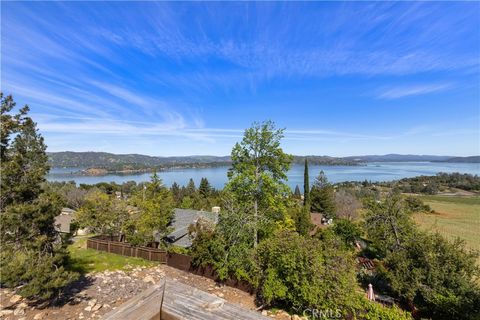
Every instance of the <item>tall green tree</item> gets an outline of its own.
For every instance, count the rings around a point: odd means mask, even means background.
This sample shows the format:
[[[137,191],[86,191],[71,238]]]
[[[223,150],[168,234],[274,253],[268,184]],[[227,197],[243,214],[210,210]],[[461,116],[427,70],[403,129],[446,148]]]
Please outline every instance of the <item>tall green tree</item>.
[[[310,190],[309,173],[308,162],[307,158],[305,158],[304,165],[304,206],[310,210]]]
[[[196,187],[193,179],[191,177],[189,180],[189,183],[187,184],[185,192],[187,196],[193,196],[196,192]]]
[[[310,215],[311,208],[310,191],[309,175],[308,168],[308,161],[305,157],[304,176],[304,196],[303,207],[300,213],[298,214],[296,222],[296,228],[298,232],[302,235],[308,235],[312,227]]]
[[[329,182],[325,174],[322,169],[316,178],[313,185],[312,189],[310,193],[311,201],[311,209],[315,211],[320,213],[327,218],[331,218],[335,216],[335,212],[334,191],[333,186]]]
[[[210,196],[212,191],[212,188],[207,178],[201,178],[201,181],[198,189],[200,194],[203,198],[206,198]]]
[[[136,193],[131,199],[131,203],[138,209],[131,217],[123,229],[129,242],[136,245],[146,245],[152,242],[156,241],[160,242],[167,235],[170,230],[169,225],[173,217],[174,205],[172,194],[169,189],[164,186],[161,180],[155,172],[151,177],[151,181],[145,185],[145,189],[141,192]]]
[[[395,250],[405,245],[405,242],[414,235],[415,228],[410,211],[406,209],[401,195],[391,194],[383,201],[378,202],[374,200],[365,201],[366,208],[364,228],[369,239],[373,241],[372,247],[376,250],[381,257],[384,257],[387,253]]]
[[[17,114],[12,114],[16,104],[11,96],[4,97],[0,92],[1,106],[1,123],[0,127],[1,155],[0,169],[1,175],[0,223],[1,229],[0,233],[2,248],[0,255],[0,282],[3,286],[12,287],[23,285],[18,293],[30,298],[46,299],[61,291],[64,286],[76,279],[77,275],[64,269],[69,255],[65,249],[65,244],[56,231],[54,223],[56,215],[60,214],[61,204],[60,197],[54,194],[44,192],[41,186],[49,169],[44,141],[37,129],[35,123],[28,115],[29,110],[28,106],[21,108]]]
[[[92,190],[86,195],[84,203],[81,208],[77,211],[76,220],[81,228],[88,228],[92,233],[103,234],[113,236],[117,236],[121,235],[123,227],[129,218],[129,214],[127,210],[125,202],[121,200],[113,199],[112,196],[98,190]]]
[[[300,189],[298,185],[296,185],[294,192],[294,197],[297,199],[301,199],[301,193]]]
[[[231,154],[232,166],[228,173],[229,181],[226,189],[234,194],[238,201],[251,205],[254,224],[253,229],[253,245],[256,246],[259,241],[259,229],[264,233],[270,232],[275,221],[285,221],[287,217],[285,202],[288,198],[289,188],[285,183],[287,179],[286,173],[290,167],[292,156],[285,153],[279,145],[283,136],[283,129],[277,129],[272,121],[266,121],[262,123],[254,123],[251,128],[246,129],[242,141],[234,146]]]

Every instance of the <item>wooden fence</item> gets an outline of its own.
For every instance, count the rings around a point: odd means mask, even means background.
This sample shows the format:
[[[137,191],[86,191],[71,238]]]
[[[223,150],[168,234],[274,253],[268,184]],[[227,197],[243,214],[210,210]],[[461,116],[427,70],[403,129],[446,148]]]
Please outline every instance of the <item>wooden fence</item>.
[[[183,254],[175,253],[167,253],[167,250],[148,247],[136,247],[124,242],[115,241],[114,238],[103,236],[96,236],[91,238],[87,239],[87,248],[132,257],[137,257],[152,261],[157,261],[177,269],[219,281],[218,275],[212,266],[200,267],[196,267],[192,265],[192,257]],[[240,281],[233,279],[227,279],[224,283],[230,287],[234,287],[243,291],[251,293],[255,292],[255,289],[248,283],[244,281]]]
[[[142,258],[147,260],[160,262],[166,264],[167,262],[167,251],[163,249],[160,249],[148,247],[136,247],[126,243],[112,240],[107,237],[98,236],[87,239],[87,248],[93,249],[126,256]]]

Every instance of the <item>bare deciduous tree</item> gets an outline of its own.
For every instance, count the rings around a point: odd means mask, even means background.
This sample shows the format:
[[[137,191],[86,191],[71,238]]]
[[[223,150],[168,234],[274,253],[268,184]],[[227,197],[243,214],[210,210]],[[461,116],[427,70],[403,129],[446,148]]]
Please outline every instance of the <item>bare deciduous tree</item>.
[[[344,189],[341,189],[335,193],[335,204],[337,217],[346,219],[351,220],[355,220],[358,216],[358,211],[361,207],[360,201],[351,193]]]

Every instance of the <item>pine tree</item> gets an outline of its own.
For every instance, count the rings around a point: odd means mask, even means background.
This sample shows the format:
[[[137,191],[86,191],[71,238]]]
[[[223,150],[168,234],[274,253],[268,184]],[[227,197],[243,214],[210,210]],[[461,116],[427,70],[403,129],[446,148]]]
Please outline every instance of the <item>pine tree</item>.
[[[201,196],[205,198],[209,197],[212,191],[212,188],[207,178],[202,178],[199,187],[199,192]]]
[[[195,194],[196,190],[196,187],[193,179],[191,177],[189,181],[189,182],[186,188],[186,194],[187,196],[191,196]]]
[[[22,284],[19,294],[32,298],[46,299],[59,292],[66,285],[76,279],[77,274],[65,270],[65,265],[68,257],[64,243],[57,233],[54,224],[55,216],[59,214],[61,201],[58,195],[45,192],[41,186],[49,169],[47,162],[46,148],[43,138],[37,131],[35,122],[27,115],[29,111],[28,105],[24,107],[15,115],[11,115],[15,105],[12,96],[4,97],[0,92],[1,106],[1,160],[0,167],[2,179],[1,184],[0,217],[2,250],[0,256],[0,279],[2,285],[9,287],[14,287]]]
[[[170,189],[174,199],[174,200],[177,205],[180,201],[181,197],[181,190],[179,185],[175,182],[174,182],[171,187]]]
[[[301,199],[301,194],[300,189],[298,185],[296,185],[294,193],[294,197],[298,199]]]
[[[325,174],[322,170],[316,178],[311,191],[311,208],[316,212],[321,213],[324,217],[328,218],[332,218],[335,216],[335,212],[334,191],[333,186],[329,182]]]

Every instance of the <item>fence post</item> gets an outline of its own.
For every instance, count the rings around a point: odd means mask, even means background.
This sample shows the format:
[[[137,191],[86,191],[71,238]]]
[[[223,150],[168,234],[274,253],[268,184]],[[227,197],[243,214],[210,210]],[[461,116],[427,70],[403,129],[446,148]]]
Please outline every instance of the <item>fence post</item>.
[[[152,259],[152,252],[153,251],[149,250],[149,261],[153,260]]]
[[[125,256],[124,252],[125,250],[125,246],[126,245],[122,244],[122,255]]]
[[[107,249],[108,251],[107,252],[111,253],[111,243],[109,240],[107,244]]]
[[[98,252],[99,248],[99,243],[100,242],[96,241],[96,249]]]

